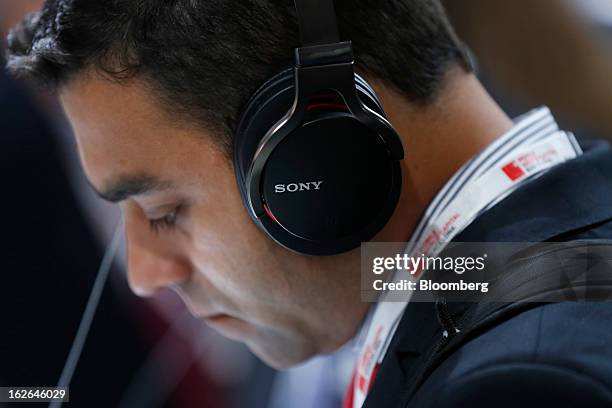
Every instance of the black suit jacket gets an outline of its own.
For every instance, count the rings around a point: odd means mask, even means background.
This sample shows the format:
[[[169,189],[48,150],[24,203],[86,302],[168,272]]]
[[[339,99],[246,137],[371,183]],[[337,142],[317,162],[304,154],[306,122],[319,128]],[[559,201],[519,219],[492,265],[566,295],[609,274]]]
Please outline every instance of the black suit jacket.
[[[453,353],[429,375],[408,402],[409,407],[587,407],[612,406],[612,303],[582,302],[565,302],[534,307],[498,324],[465,344]],[[598,142],[585,145],[585,155],[555,168],[548,173],[522,187],[502,202],[481,216],[456,238],[456,242],[521,242],[566,241],[581,239],[612,239],[612,150],[607,143]],[[406,406],[405,394],[430,345],[439,340],[440,329],[433,303],[415,303],[408,305],[365,403],[366,408]],[[453,315],[460,317],[467,305],[454,305]]]

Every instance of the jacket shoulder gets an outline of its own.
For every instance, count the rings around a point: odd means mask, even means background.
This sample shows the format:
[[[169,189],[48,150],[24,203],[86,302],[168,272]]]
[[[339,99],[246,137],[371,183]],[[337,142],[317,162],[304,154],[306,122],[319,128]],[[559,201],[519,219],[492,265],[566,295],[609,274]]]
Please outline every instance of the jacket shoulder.
[[[537,307],[516,316],[473,339],[457,350],[432,373],[415,396],[410,406],[498,406],[508,404],[562,404],[559,406],[612,406],[612,350],[609,346],[612,342],[612,303],[578,302],[566,302]],[[577,397],[581,400],[573,403]]]

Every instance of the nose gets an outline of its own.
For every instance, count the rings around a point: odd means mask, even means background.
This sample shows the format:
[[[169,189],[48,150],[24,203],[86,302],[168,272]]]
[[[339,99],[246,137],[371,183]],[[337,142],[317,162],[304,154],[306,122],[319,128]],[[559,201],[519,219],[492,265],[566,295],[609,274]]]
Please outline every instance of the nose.
[[[187,262],[172,256],[167,257],[153,252],[147,248],[128,241],[128,282],[131,289],[137,296],[148,297],[152,296],[161,289],[185,282],[191,277],[191,269]]]
[[[126,228],[128,280],[129,286],[136,295],[144,297],[151,297],[161,289],[188,281],[192,273],[192,268],[190,262],[181,256],[173,242],[167,242],[149,231],[147,226],[137,225],[134,220],[130,220],[126,218]]]

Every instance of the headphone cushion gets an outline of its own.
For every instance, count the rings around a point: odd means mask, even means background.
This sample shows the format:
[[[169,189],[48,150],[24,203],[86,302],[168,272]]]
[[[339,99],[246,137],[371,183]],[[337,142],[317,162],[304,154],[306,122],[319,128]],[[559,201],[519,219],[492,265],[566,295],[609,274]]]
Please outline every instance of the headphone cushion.
[[[239,121],[234,137],[234,164],[240,187],[244,197],[244,186],[247,171],[260,141],[270,128],[284,116],[289,110],[294,99],[293,91],[294,83],[293,68],[283,69],[259,87],[248,101]]]

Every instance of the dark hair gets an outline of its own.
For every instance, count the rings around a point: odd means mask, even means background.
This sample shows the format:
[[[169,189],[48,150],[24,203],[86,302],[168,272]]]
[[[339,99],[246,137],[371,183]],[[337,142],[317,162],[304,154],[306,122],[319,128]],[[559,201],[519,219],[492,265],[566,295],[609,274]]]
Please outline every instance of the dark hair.
[[[297,21],[292,0],[146,0],[47,0],[40,12],[29,16],[9,36],[8,69],[17,76],[36,79],[54,87],[61,86],[85,69],[94,68],[111,78],[120,81],[135,77],[143,78],[167,111],[185,116],[218,133],[224,146],[228,147],[241,109],[257,86],[282,67],[292,62],[293,49],[298,45]],[[433,98],[449,67],[456,64],[467,66],[466,58],[438,0],[335,0],[341,36],[353,42],[357,66],[362,71],[397,89],[413,102],[426,103]]]

